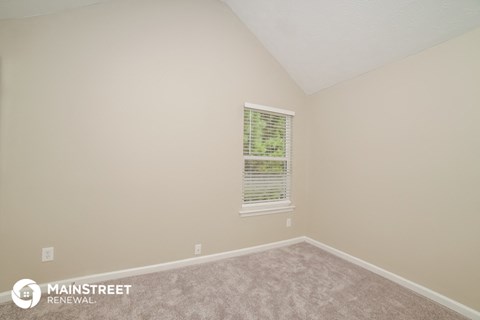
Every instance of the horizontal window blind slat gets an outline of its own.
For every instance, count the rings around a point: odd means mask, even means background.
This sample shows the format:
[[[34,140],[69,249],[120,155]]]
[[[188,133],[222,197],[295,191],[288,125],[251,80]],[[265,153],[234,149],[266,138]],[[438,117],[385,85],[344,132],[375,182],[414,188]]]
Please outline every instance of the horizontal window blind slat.
[[[248,155],[244,156],[245,161],[246,160],[250,160],[267,161],[286,161],[289,159],[286,157],[282,157],[264,156],[259,156],[251,155],[247,156]]]
[[[284,177],[276,179],[262,179],[260,178],[256,179],[252,178],[244,179],[246,185],[247,184],[252,184],[265,183],[272,184],[287,183],[288,177],[289,176],[284,176]]]

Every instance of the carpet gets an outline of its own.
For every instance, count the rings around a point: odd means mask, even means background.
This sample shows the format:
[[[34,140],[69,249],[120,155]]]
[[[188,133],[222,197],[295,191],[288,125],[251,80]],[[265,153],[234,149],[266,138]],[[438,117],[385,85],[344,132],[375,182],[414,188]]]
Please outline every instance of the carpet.
[[[284,247],[204,264],[105,282],[105,284],[123,284],[132,285],[129,295],[92,295],[95,304],[50,304],[44,295],[39,304],[32,309],[24,310],[10,303],[0,305],[0,319],[11,320],[46,319],[159,319],[163,320],[198,319],[239,319],[279,319],[372,320],[379,319],[424,320],[428,319],[459,320],[467,319],[459,314],[388,280],[343,260],[307,243],[301,243]]]

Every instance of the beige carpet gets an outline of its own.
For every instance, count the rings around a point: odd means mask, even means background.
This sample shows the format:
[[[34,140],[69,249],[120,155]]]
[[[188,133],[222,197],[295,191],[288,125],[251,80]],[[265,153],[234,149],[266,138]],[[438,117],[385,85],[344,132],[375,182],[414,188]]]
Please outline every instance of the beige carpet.
[[[116,284],[132,284],[131,294],[120,296],[95,296],[96,304],[85,305],[47,304],[45,296],[34,309],[23,310],[10,303],[0,305],[0,319],[14,320],[39,319],[175,319],[289,319],[336,319],[363,320],[424,319],[458,320],[466,318],[383,278],[331,255],[309,244],[301,243],[286,247],[210,263],[109,282]]]

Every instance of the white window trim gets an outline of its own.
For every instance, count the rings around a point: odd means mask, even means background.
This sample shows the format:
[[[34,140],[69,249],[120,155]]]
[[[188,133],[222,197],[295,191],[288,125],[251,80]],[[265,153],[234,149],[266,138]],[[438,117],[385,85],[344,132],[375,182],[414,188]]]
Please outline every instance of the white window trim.
[[[239,212],[242,217],[254,216],[270,214],[281,213],[286,213],[294,211],[295,206],[291,205],[291,200],[284,200],[286,201],[267,202],[263,203],[249,204],[242,204],[242,208]]]
[[[292,204],[291,200],[281,200],[283,201],[266,202],[262,203],[246,204],[242,204],[242,208],[239,212],[241,217],[247,217],[280,213],[286,213],[293,212],[296,207]],[[286,115],[294,117],[295,113],[294,111],[273,107],[256,104],[245,102],[244,107],[250,109]],[[266,157],[267,160],[272,158]],[[288,143],[292,143],[289,140]]]
[[[288,115],[291,116],[295,116],[295,112],[293,111],[288,110],[274,107],[267,106],[256,104],[246,102],[244,105],[245,109],[246,108],[263,111],[275,113]]]

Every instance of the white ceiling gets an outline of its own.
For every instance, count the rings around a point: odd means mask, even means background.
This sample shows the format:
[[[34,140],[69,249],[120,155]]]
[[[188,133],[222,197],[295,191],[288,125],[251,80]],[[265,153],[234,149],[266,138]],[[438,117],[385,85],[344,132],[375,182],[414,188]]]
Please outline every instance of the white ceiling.
[[[0,0],[0,19],[12,19],[28,17],[49,14],[69,9],[90,5],[101,2],[107,1],[109,0]]]
[[[306,93],[310,94],[412,54],[452,38],[480,25],[480,0],[224,0],[239,17],[283,66]]]

